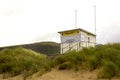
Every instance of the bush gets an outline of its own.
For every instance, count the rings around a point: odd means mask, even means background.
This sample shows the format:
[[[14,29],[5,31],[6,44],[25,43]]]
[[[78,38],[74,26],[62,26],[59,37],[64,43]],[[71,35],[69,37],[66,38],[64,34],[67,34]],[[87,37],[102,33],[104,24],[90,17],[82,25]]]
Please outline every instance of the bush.
[[[50,66],[47,61],[46,56],[35,52],[31,50],[29,50],[19,47],[20,48],[3,49],[0,53],[0,73],[8,73],[12,76],[18,75],[19,74],[24,73],[25,76],[23,77],[26,77],[33,74],[34,73],[40,70],[44,69],[47,70],[45,71],[50,70],[51,67]]]
[[[72,69],[79,70],[82,66],[82,68],[86,68],[86,67],[91,71],[97,69],[101,69],[98,74],[99,74],[98,77],[103,78],[110,78],[114,76],[120,76],[120,45],[119,43],[115,44],[117,43],[113,44],[108,44],[100,46],[97,46],[93,48],[93,47],[88,48],[84,48],[80,51],[78,52],[74,51],[74,50],[64,54],[65,55],[62,55],[58,56],[53,59],[52,64],[54,64],[54,66],[59,66],[57,67],[61,70],[62,69]]]
[[[88,66],[90,70],[91,71],[96,69],[100,63],[99,62],[98,58],[96,56],[92,56],[88,58]]]
[[[74,64],[73,64],[70,62],[66,62],[62,64],[60,64],[58,69],[60,70],[64,70],[69,69],[67,70],[72,69]]]
[[[100,72],[98,74],[98,78],[111,78],[117,75],[118,73],[117,74],[118,70],[118,69],[117,65],[110,61],[108,61],[104,60],[104,65]]]
[[[79,66],[82,65],[82,61],[86,60],[84,59],[84,55],[81,53],[80,55],[80,53],[75,51],[75,50],[72,51],[67,53],[63,55],[60,55],[54,58],[52,61],[53,64],[51,65],[57,66],[59,66],[57,67],[61,70],[62,69],[72,69],[77,70],[81,67]]]

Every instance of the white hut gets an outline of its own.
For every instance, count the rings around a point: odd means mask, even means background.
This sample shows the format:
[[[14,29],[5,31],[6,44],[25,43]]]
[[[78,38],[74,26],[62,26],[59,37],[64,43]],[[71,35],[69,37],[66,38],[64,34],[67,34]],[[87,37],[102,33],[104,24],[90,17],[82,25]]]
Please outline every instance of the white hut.
[[[84,47],[94,47],[96,44],[96,35],[92,33],[87,31],[80,28],[76,29],[75,29],[63,31],[57,32],[60,33],[61,38],[60,53],[63,54],[68,51],[73,50],[73,49],[78,51],[82,49]]]

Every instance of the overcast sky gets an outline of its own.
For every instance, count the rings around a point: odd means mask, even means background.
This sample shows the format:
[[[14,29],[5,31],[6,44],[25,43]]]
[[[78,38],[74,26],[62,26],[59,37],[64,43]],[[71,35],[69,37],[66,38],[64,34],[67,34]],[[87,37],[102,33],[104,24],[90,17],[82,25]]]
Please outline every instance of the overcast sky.
[[[6,46],[20,44],[37,42],[44,41],[51,41],[60,42],[60,35],[56,32],[65,30],[74,29],[75,27],[75,10],[77,10],[77,28],[82,28],[91,32],[94,33],[94,4],[96,1],[96,12],[97,32],[97,43],[119,42],[120,42],[120,36],[119,38],[120,30],[120,9],[119,11],[120,5],[120,1],[118,0],[71,0],[0,0],[0,46]]]

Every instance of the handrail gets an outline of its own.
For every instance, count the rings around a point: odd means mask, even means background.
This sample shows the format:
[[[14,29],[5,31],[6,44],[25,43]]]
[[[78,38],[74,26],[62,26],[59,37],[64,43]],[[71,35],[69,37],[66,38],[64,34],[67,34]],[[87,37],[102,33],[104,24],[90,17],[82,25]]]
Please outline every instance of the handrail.
[[[67,49],[67,48],[69,49],[65,51],[67,52],[71,50],[76,46],[80,44],[81,44],[82,43],[77,43],[71,46],[69,45],[73,43],[68,43],[70,44],[66,46],[61,49]],[[92,42],[80,41],[83,42],[88,43],[89,46],[90,43],[97,44],[93,42]],[[82,45],[80,45],[79,49],[81,46]]]

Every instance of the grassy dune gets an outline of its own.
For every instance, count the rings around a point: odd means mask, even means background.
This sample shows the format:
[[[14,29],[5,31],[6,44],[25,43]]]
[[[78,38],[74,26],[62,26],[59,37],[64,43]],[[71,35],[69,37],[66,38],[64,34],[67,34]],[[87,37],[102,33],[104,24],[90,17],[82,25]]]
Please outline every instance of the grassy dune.
[[[97,76],[99,78],[105,78],[120,77],[120,44],[118,43],[114,44],[108,44],[106,45],[88,48],[84,48],[84,49],[78,52],[74,51],[74,50],[63,55],[60,55],[56,57],[55,58],[52,63],[54,65],[52,66],[57,66],[59,70],[74,69],[72,70],[78,71],[84,69],[88,69],[89,71],[93,71],[97,69],[98,69]]]
[[[6,75],[2,77],[5,78],[18,75],[21,74],[25,75],[23,77],[25,80],[26,78],[26,77],[30,76],[34,73],[39,71],[39,76],[40,76],[44,73],[51,70],[52,69],[56,68],[59,70],[68,70],[79,71],[77,72],[84,70],[90,71],[91,73],[95,71],[97,71],[96,74],[97,78],[100,79],[106,78],[110,79],[114,77],[120,78],[120,44],[118,43],[114,43],[116,44],[108,44],[89,48],[85,48],[82,50],[78,52],[74,50],[64,54],[65,55],[59,55],[51,59],[46,57],[45,55],[39,54],[31,50],[26,49],[22,48],[8,49],[3,49],[0,53],[0,72],[1,74],[5,74]],[[7,74],[7,77],[6,76]]]
[[[18,75],[19,74],[24,74],[23,77],[23,78],[27,78],[25,77],[29,76],[38,71],[42,71],[42,73],[51,69],[50,68],[48,65],[49,64],[47,60],[45,55],[41,54],[39,54],[31,50],[29,50],[19,47],[20,48],[8,49],[3,49],[0,53],[0,73],[5,75],[3,75],[3,78],[6,78]]]

